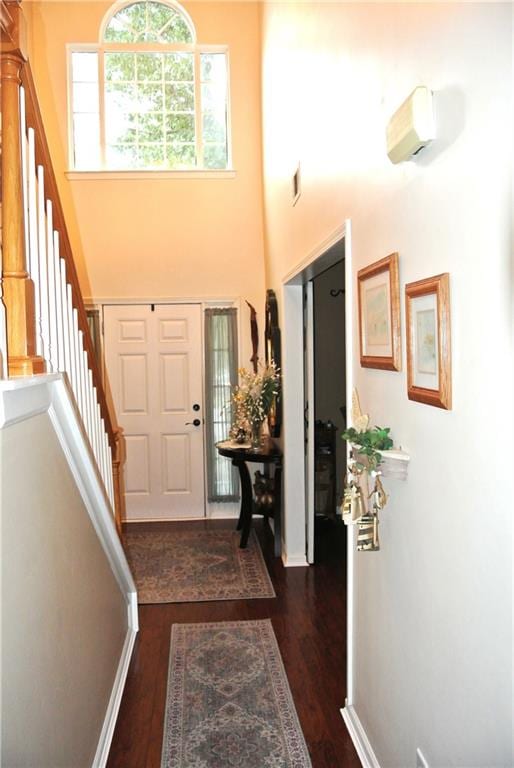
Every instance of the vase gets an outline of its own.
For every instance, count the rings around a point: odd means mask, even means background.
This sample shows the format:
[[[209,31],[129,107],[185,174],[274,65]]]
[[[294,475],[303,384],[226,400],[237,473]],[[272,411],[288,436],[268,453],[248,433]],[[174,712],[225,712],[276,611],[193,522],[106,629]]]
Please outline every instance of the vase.
[[[255,449],[259,449],[262,444],[262,432],[263,420],[256,420],[251,422],[251,447]]]

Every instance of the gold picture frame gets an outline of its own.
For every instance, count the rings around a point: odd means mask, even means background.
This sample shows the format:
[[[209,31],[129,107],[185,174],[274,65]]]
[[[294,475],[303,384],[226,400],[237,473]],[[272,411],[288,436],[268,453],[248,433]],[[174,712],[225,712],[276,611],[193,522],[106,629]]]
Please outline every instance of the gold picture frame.
[[[407,334],[407,386],[409,399],[448,410],[452,408],[450,306],[449,273],[445,273],[408,284],[405,288]]]
[[[358,297],[360,352],[360,363],[362,367],[401,371],[401,340],[398,253],[392,253],[386,257],[358,271]]]

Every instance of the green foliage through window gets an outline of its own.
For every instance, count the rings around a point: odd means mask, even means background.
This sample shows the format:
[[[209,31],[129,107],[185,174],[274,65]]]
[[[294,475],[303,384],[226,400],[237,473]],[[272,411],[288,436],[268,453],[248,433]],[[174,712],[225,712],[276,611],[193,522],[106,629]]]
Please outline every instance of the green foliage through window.
[[[106,26],[103,49],[103,70],[104,98],[100,99],[99,59],[96,50],[71,52],[74,164],[76,169],[148,169],[163,170],[203,168],[208,169],[226,169],[228,164],[227,93],[227,57],[225,52],[212,51],[204,52],[193,45],[194,33],[189,21],[178,9],[161,2],[133,2],[115,13]],[[149,50],[148,43],[155,43]]]
[[[105,41],[121,43],[134,42],[179,43],[193,43],[193,37],[192,32],[184,17],[175,9],[163,3],[157,2],[136,2],[122,9],[112,17],[106,28],[104,37]]]

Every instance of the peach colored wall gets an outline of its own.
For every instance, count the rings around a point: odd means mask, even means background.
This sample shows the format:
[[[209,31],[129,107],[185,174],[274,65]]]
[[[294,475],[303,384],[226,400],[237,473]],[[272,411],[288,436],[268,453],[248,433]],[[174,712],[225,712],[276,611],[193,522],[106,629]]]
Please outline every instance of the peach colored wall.
[[[415,766],[418,746],[431,766],[511,765],[512,708],[511,581],[512,443],[508,427],[512,422],[512,386],[510,324],[510,149],[512,145],[512,20],[510,4],[478,3],[269,3],[263,5],[263,124],[267,281],[279,293],[284,276],[350,217],[352,225],[353,281],[357,270],[395,251],[399,251],[402,306],[403,367],[400,373],[361,368],[355,357],[352,371],[364,411],[371,414],[372,424],[390,425],[395,442],[412,455],[407,482],[383,481],[391,497],[380,524],[381,551],[356,554],[354,599],[355,687],[353,702],[381,766]],[[447,271],[451,274],[453,410],[449,412],[407,400],[406,386],[404,284]],[[385,123],[416,85],[426,85],[435,91],[438,140],[415,161],[393,166],[386,157]],[[292,207],[292,174],[301,161],[302,195]],[[490,427],[494,430],[492,464],[485,444]],[[296,529],[300,531],[302,510],[285,510],[288,518],[297,515]],[[334,329],[333,344],[343,343],[342,329]]]
[[[34,70],[41,106],[79,265],[84,294],[99,299],[106,297],[131,298],[241,296],[251,301],[260,312],[264,302],[264,272],[260,135],[260,22],[258,5],[254,3],[192,3],[186,6],[196,26],[199,43],[229,45],[233,159],[236,177],[231,179],[185,179],[69,180],[65,177],[67,145],[66,62],[66,43],[97,41],[100,22],[111,3],[101,2],[36,2],[33,8]]]

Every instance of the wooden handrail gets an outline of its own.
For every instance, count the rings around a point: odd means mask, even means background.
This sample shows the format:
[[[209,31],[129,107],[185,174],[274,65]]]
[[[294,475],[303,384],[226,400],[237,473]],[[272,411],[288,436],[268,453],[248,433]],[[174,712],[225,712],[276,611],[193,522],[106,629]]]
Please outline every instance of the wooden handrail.
[[[65,260],[67,278],[72,287],[73,306],[77,309],[79,326],[84,336],[84,346],[87,354],[89,367],[92,371],[93,379],[111,448],[115,449],[115,433],[118,427],[114,425],[106,399],[98,364],[96,359],[71,247],[52,163],[44,129],[44,125],[38,103],[35,86],[29,62],[26,62],[21,72],[21,81],[25,91],[26,117],[27,124],[35,130],[35,138],[36,164],[43,166],[45,178],[45,193],[53,206],[53,220],[55,228],[59,233],[60,249],[60,255]]]
[[[9,10],[8,4],[3,0],[0,3],[0,32],[2,45],[14,44],[16,37],[16,25],[13,17]],[[21,0],[17,0],[18,4]]]

